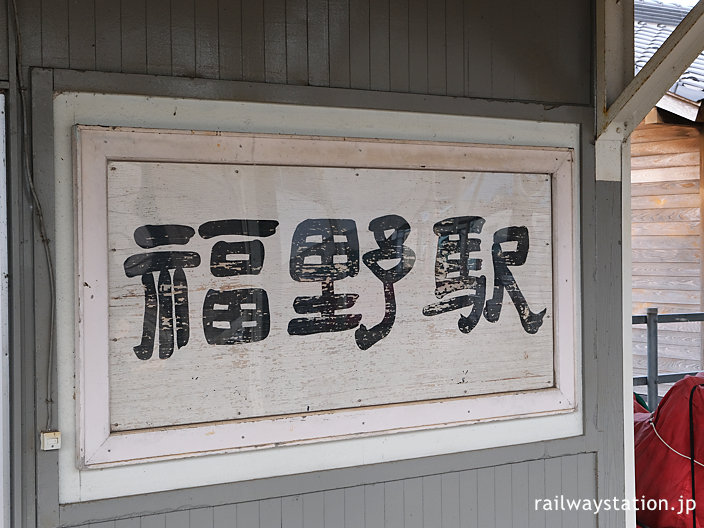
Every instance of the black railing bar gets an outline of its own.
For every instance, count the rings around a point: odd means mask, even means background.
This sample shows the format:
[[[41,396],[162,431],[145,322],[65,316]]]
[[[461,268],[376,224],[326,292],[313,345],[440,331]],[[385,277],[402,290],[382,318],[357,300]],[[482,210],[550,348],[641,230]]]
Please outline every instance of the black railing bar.
[[[704,322],[704,312],[694,312],[692,313],[659,314],[658,315],[658,323],[692,322]],[[632,315],[632,324],[646,324],[647,320],[647,315]]]
[[[633,377],[633,385],[636,386],[642,386],[647,385],[647,376],[636,376],[638,377]]]
[[[678,381],[686,376],[699,374],[698,370],[693,372],[687,372],[673,373],[658,375],[657,380],[658,383],[670,383]]]

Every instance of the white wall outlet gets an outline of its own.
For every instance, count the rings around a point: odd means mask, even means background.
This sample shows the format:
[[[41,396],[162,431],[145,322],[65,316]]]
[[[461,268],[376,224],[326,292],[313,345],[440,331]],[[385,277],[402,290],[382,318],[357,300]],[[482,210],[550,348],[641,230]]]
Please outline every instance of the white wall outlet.
[[[54,450],[58,450],[61,446],[61,433],[58,431],[50,431],[48,432],[42,432],[40,436],[41,440],[41,450],[45,451]]]

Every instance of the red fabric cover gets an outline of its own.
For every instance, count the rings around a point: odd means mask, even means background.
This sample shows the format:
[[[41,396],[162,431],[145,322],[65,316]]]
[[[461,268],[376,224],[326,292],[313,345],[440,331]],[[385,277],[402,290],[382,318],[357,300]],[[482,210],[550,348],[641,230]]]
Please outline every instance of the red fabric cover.
[[[681,502],[692,498],[690,461],[673,452],[658,438],[649,422],[650,414],[634,400],[635,465],[636,475],[636,497],[640,509],[640,499],[667,499],[671,509],[650,511],[642,508],[637,511],[637,520],[651,528],[692,528],[692,514],[679,514]],[[690,456],[689,398],[693,386],[704,383],[704,372],[694,376],[688,376],[676,383],[668,392],[658,406],[653,420],[659,434],[673,449]],[[695,434],[695,460],[704,462],[704,386],[694,392],[693,407]],[[701,504],[697,511],[697,528],[704,528],[704,468],[695,464],[695,489],[697,502]]]

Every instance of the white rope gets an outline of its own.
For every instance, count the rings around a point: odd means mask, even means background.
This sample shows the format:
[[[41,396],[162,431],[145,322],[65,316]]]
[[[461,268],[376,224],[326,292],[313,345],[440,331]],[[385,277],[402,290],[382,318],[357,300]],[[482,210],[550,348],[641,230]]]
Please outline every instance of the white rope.
[[[665,446],[672,451],[678,455],[688,460],[693,460],[688,456],[683,454],[673,448],[660,436],[653,422],[652,417],[649,422],[653,429],[656,435]],[[704,467],[704,464],[700,462],[695,459],[694,463],[700,466]]]

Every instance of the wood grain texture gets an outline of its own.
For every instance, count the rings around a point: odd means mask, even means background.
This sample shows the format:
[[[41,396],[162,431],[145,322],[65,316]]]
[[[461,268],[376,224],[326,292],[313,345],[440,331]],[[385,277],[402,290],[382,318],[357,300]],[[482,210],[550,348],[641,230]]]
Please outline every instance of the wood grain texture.
[[[632,237],[632,249],[701,249],[701,237],[695,236],[686,236],[674,237],[651,235],[653,236],[636,236]]]
[[[631,207],[635,210],[644,209],[667,208],[699,208],[702,203],[698,194],[690,193],[677,194],[642,196],[633,196],[631,203]]]
[[[693,263],[700,262],[701,250],[696,250],[684,249],[680,250],[674,249],[666,249],[662,250],[658,249],[633,249],[632,254],[633,262],[642,263],[650,262],[679,263]]]
[[[698,223],[701,218],[701,207],[695,207],[693,208],[672,208],[631,210],[631,222],[645,224],[656,223],[679,222],[693,222]],[[649,234],[655,236],[659,233],[654,227]],[[697,197],[699,195],[690,195]]]
[[[633,276],[667,277],[695,277],[699,275],[699,268],[698,264],[678,263],[634,263],[632,267],[632,272]]]
[[[683,181],[654,182],[644,183],[635,183],[631,185],[631,194],[633,197],[640,196],[679,195],[686,194],[698,194],[700,190],[700,182],[695,180]]]
[[[631,162],[631,166],[632,170],[646,169],[651,168],[662,168],[692,166],[699,166],[700,160],[700,155],[698,150],[688,152],[647,155],[632,157]]]
[[[652,277],[634,276],[632,279],[632,287],[647,290],[655,289],[666,290],[686,290],[699,292],[701,289],[701,280],[699,276],[681,278],[679,277]]]
[[[699,130],[693,126],[668,125],[656,124],[650,125],[642,125],[636,128],[631,137],[631,141],[632,145],[647,142],[670,140],[676,140],[698,138],[700,134]]]
[[[685,346],[662,344],[658,341],[658,357],[679,360],[701,362],[701,350],[700,346],[690,345],[683,345]],[[647,347],[646,343],[638,342],[633,342],[633,349],[634,355],[638,355],[647,358]]]
[[[689,137],[684,139],[664,139],[632,143],[631,148],[631,156],[635,157],[662,154],[670,154],[699,151],[699,137]]]
[[[692,236],[699,235],[700,231],[700,223],[697,221],[688,221],[666,222],[658,222],[632,223],[632,235],[636,236],[653,235],[657,233],[660,236]]]
[[[689,166],[687,167],[657,168],[647,169],[632,170],[631,175],[631,181],[634,183],[657,182],[669,181],[692,180],[699,181],[700,171],[698,166]]]
[[[676,359],[664,357],[658,357],[658,372],[661,374],[667,373],[686,372],[699,371],[702,367],[701,361],[697,360],[692,360]],[[633,360],[634,373],[638,369],[639,373],[647,369],[647,358],[643,355],[634,355]]]

